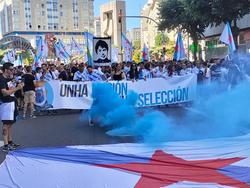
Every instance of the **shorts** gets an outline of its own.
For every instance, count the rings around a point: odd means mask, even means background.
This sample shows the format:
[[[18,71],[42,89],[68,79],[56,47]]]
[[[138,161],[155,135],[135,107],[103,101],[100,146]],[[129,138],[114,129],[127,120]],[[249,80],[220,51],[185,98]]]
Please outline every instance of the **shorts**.
[[[16,102],[12,101],[14,102],[2,103],[0,105],[0,119],[3,123],[4,124],[14,124],[16,122],[16,118],[18,114],[16,103]]]
[[[27,103],[25,104],[30,103],[35,103],[35,91],[31,91],[33,90],[24,92],[24,103]]]

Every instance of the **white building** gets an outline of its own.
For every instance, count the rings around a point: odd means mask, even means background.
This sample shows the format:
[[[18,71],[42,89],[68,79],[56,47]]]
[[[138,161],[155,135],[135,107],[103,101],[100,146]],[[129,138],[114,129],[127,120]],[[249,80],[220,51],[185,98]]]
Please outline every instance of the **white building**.
[[[36,34],[37,35],[43,35],[47,33],[54,33],[57,37],[62,38],[68,43],[73,35],[78,42],[82,42],[82,31],[88,31],[94,33],[94,13],[93,0],[0,0],[0,9],[1,29],[2,37],[12,35],[18,35],[23,37],[29,40],[34,44]]]

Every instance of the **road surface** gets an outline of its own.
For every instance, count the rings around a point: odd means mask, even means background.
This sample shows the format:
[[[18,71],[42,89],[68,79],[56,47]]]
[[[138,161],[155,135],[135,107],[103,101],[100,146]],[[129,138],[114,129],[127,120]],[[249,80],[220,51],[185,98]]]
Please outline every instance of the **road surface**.
[[[117,143],[128,142],[132,142],[135,140],[131,137],[112,137],[105,134],[105,129],[100,127],[97,125],[93,126],[89,126],[87,121],[80,120],[81,112],[69,111],[65,111],[57,115],[43,116],[39,116],[34,119],[21,120],[16,123],[13,127],[13,132],[14,142],[22,144],[22,147],[50,147],[59,146],[82,145],[111,144]],[[185,112],[184,108],[175,108],[156,108],[176,119],[180,119]],[[5,154],[0,150],[0,165],[5,158]],[[0,137],[0,145],[3,146],[3,139],[1,134]]]

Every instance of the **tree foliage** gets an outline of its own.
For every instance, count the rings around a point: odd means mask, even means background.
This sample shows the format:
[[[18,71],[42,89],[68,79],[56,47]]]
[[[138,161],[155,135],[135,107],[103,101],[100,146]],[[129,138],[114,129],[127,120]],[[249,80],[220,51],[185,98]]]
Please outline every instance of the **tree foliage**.
[[[160,22],[159,29],[161,30],[165,29],[172,30],[176,30],[189,33],[194,42],[194,46],[198,46],[198,39],[202,37],[205,30],[209,25],[213,25],[217,26],[223,22],[225,23],[228,21],[233,27],[233,32],[236,37],[239,33],[239,29],[237,26],[237,20],[250,12],[250,0],[163,0],[160,4],[160,9],[159,7],[160,15]],[[196,60],[196,55],[197,49],[194,49],[194,56]]]
[[[163,33],[158,33],[155,38],[155,45],[156,47],[160,47],[161,46],[169,43],[169,39],[167,35]]]
[[[205,30],[208,27],[210,19],[207,16],[211,10],[207,5],[208,5],[207,0],[198,0],[200,1],[194,0],[163,0],[160,4],[160,9],[159,7],[160,15],[160,19],[161,21],[159,27],[160,30],[168,29],[169,30],[177,30],[185,33],[189,33],[195,45],[198,46],[198,39],[202,37]],[[195,49],[194,54],[194,58],[197,59],[196,55],[197,51]]]
[[[227,22],[232,23],[233,21],[237,21],[237,19],[242,18],[242,17],[250,12],[250,0],[209,0],[209,6],[211,6],[211,23],[214,23],[215,25],[219,25],[223,22],[225,23]]]
[[[137,50],[140,50],[141,48],[141,41],[139,40],[135,40],[133,43],[133,48]]]
[[[220,25],[223,21],[224,23],[229,22],[232,27],[232,31],[235,38],[239,35],[239,29],[237,25],[237,21],[244,16],[249,13],[250,13],[250,0],[208,0],[210,1],[209,6],[211,6],[211,17],[210,23],[213,25]]]

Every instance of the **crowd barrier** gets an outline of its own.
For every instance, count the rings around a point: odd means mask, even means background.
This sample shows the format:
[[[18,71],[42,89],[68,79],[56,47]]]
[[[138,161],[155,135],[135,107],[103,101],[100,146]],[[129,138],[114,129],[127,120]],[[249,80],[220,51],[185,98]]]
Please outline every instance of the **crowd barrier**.
[[[126,98],[130,90],[138,94],[138,100],[136,106],[141,107],[155,106],[182,103],[189,102],[194,100],[196,96],[197,76],[193,74],[190,75],[182,76],[178,76],[166,79],[162,78],[156,78],[152,79],[135,81],[136,82],[128,81],[119,81],[101,82],[98,84],[111,84],[114,91],[123,98]],[[84,82],[66,81],[62,81],[54,80],[56,81],[44,82],[38,82],[36,89],[36,106],[44,110],[49,109],[90,109],[93,102],[92,96],[93,82]]]

